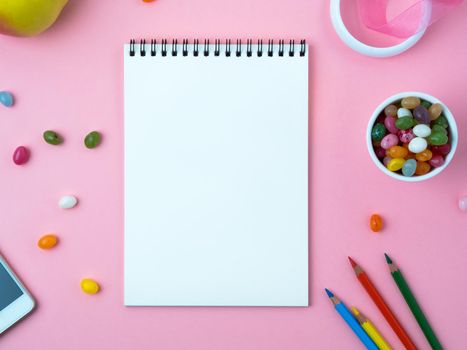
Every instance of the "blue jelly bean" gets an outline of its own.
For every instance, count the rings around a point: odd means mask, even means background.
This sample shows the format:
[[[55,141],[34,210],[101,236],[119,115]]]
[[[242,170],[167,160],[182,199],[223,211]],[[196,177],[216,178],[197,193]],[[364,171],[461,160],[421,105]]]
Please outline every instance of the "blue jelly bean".
[[[417,165],[417,161],[414,159],[408,159],[404,164],[402,168],[402,171],[403,175],[408,177],[413,176],[416,170]]]
[[[4,91],[0,91],[0,103],[7,107],[11,107],[13,104],[14,103],[13,96],[10,92]]]

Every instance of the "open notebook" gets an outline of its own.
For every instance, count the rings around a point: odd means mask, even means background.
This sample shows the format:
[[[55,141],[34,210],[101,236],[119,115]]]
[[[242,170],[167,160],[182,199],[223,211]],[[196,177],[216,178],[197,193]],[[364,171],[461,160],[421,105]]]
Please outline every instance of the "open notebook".
[[[125,177],[124,300],[125,305],[192,306],[308,306],[308,50],[305,42],[245,42],[216,41],[211,45],[206,42],[152,41],[124,45]]]

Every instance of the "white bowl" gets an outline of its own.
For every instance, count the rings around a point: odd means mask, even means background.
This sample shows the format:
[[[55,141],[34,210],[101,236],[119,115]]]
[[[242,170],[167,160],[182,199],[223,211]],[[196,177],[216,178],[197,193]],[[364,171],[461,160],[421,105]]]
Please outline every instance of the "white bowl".
[[[403,92],[394,95],[382,102],[374,111],[369,121],[367,129],[367,146],[370,156],[375,164],[382,172],[395,179],[408,182],[416,182],[426,180],[435,176],[444,170],[450,163],[456,151],[458,140],[458,132],[455,120],[447,106],[438,99],[425,93],[419,92]],[[451,145],[450,153],[446,156],[444,164],[437,168],[433,168],[426,174],[419,176],[415,175],[411,177],[401,175],[400,173],[389,171],[382,162],[376,155],[374,151],[371,135],[372,129],[376,120],[386,106],[395,102],[399,102],[401,99],[410,96],[415,96],[432,103],[440,103],[443,107],[443,113],[449,124],[449,142]]]

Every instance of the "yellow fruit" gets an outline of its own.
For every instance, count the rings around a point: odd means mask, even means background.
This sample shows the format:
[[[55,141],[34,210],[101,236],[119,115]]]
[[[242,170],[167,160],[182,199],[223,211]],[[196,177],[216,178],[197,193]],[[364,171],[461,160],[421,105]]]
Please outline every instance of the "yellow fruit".
[[[33,36],[42,32],[51,26],[56,20],[60,14],[64,6],[67,4],[68,0],[0,0],[0,34],[16,36]]]

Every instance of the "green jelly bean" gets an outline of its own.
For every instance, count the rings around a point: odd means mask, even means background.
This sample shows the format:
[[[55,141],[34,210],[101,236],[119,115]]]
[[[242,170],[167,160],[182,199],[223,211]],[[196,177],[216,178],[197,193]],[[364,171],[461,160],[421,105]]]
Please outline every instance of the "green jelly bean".
[[[432,133],[440,132],[446,134],[447,136],[447,130],[443,127],[440,125],[433,125],[432,129]]]
[[[448,137],[445,133],[439,132],[433,132],[432,134],[428,136],[428,140],[431,145],[439,146],[442,145],[446,144],[448,141]]]
[[[422,100],[421,103],[421,105],[425,107],[427,110],[431,107],[432,104],[429,102],[425,100]]]
[[[87,148],[91,149],[96,147],[100,144],[101,140],[101,134],[97,131],[93,131],[86,135],[86,136],[84,140],[84,143]]]
[[[437,120],[432,121],[432,126],[437,125],[439,125],[443,127],[444,128],[448,128],[449,125],[446,117],[442,114],[436,119]]]
[[[50,130],[48,130],[43,133],[43,137],[46,142],[53,145],[58,145],[62,143],[63,141],[62,137],[54,131]]]
[[[406,130],[414,126],[415,124],[415,122],[413,118],[409,116],[405,116],[405,117],[398,118],[395,123],[396,127],[401,130]]]
[[[386,130],[385,126],[381,123],[376,123],[378,124],[375,124],[372,130],[371,136],[374,141],[381,141],[386,134]]]

